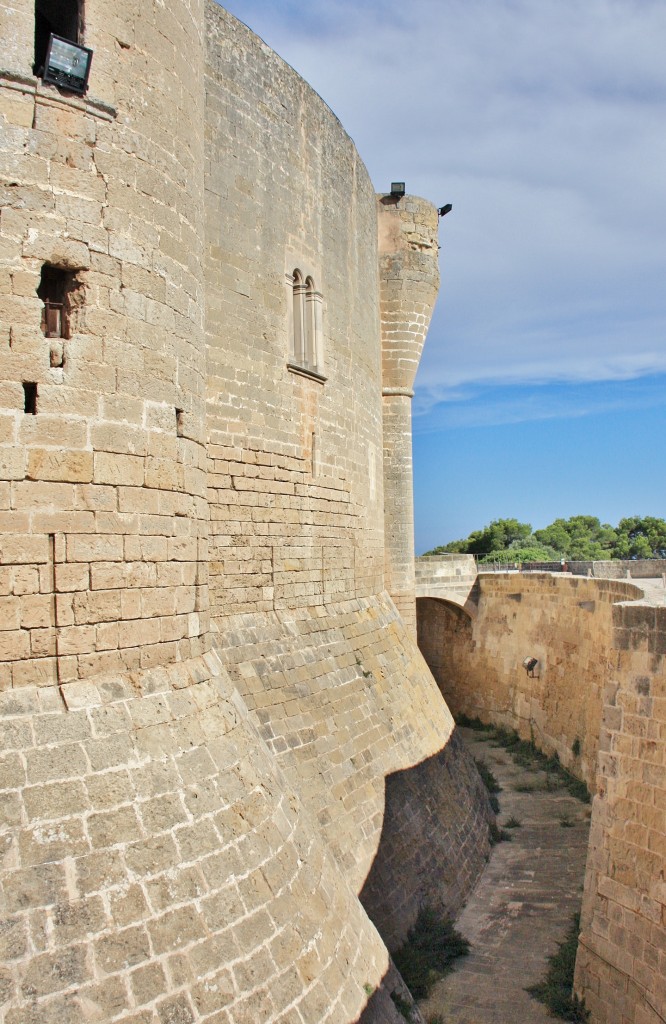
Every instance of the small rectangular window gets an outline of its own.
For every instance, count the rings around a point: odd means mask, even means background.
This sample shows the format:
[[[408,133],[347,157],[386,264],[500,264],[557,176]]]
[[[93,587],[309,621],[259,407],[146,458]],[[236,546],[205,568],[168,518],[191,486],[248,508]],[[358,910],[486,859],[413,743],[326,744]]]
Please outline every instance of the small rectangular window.
[[[24,411],[26,414],[37,415],[37,383],[33,382],[23,382],[24,396]]]
[[[71,336],[71,319],[73,311],[81,304],[83,296],[82,282],[78,280],[76,272],[53,266],[45,263],[42,268],[40,283],[37,289],[37,295],[44,302],[41,327],[45,337],[51,339],[58,338],[68,340]]]

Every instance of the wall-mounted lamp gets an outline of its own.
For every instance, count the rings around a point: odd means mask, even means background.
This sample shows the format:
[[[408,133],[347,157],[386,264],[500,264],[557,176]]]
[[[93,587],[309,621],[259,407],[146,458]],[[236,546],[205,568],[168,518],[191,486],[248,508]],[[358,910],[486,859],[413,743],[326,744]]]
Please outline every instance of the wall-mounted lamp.
[[[448,214],[452,209],[452,204],[448,203],[437,209],[438,214],[440,218]]]
[[[538,667],[539,663],[537,658],[532,657],[528,657],[523,660],[522,664],[526,671],[528,677],[535,678],[535,673]]]
[[[48,82],[67,90],[84,95],[87,89],[93,50],[61,37],[51,34],[48,46],[43,75],[43,81]]]
[[[405,195],[405,182],[392,182],[390,192],[391,196],[397,197],[399,198]]]

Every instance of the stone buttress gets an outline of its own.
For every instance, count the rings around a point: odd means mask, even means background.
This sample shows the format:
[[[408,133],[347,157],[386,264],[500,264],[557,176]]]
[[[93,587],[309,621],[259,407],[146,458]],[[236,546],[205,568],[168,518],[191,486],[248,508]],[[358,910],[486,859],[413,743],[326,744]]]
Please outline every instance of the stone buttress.
[[[408,195],[389,195],[377,196],[379,251],[382,359],[385,549],[387,587],[404,621],[415,637],[416,633],[411,406],[414,381],[439,287],[438,245],[437,238],[438,214],[430,202]]]

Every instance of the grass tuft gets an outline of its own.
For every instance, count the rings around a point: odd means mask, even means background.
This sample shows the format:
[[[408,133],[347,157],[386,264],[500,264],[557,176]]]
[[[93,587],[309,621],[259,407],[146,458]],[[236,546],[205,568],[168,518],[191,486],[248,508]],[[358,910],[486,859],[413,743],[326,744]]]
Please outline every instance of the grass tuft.
[[[546,772],[546,789],[565,787],[572,796],[585,803],[590,803],[591,795],[585,783],[571,775],[561,764],[557,753],[548,756],[538,749],[533,741],[522,740],[515,731],[500,727],[496,727],[493,734],[493,745],[506,749],[511,755],[515,763],[523,767]],[[515,786],[517,791],[527,792],[529,790]]]
[[[504,826],[507,829],[514,829],[522,827],[522,822],[514,816],[512,815],[507,821]]]
[[[413,927],[409,932],[406,943],[395,953],[393,959],[405,983],[416,1000],[426,998],[434,984],[449,971],[455,960],[469,952],[469,943],[456,929],[448,918],[439,916],[432,908],[422,908]]]
[[[461,727],[467,728],[471,730],[483,732],[493,732],[495,728],[491,725],[483,722],[480,718],[476,717],[472,718],[462,713],[456,720],[456,724]]]
[[[483,759],[475,759],[475,764],[485,786],[489,793],[500,793],[502,788],[492,771]]]
[[[584,1003],[572,994],[573,979],[579,932],[579,918],[577,914],[571,925],[564,942],[560,944],[557,952],[550,958],[546,978],[541,982],[526,989],[528,993],[547,1007],[550,1013],[566,1021],[586,1023],[589,1019],[589,1012],[585,1008]]]
[[[499,828],[495,822],[491,822],[489,832],[489,836],[491,847],[501,842],[511,842],[513,838],[512,834],[504,828]]]

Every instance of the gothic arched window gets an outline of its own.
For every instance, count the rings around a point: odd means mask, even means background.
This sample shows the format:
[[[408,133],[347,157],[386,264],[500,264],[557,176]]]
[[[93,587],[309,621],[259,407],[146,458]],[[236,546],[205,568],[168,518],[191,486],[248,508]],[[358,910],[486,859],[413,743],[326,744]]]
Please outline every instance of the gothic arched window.
[[[319,377],[323,376],[322,300],[322,294],[317,291],[313,277],[309,275],[305,278],[301,269],[295,268],[291,276],[292,307],[291,326],[292,335],[290,365]]]

